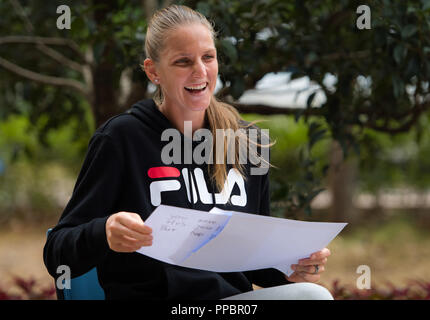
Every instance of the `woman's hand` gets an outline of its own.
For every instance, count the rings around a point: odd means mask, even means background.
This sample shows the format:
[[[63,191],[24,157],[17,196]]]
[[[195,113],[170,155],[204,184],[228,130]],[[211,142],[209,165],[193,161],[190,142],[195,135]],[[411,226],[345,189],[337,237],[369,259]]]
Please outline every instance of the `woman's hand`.
[[[152,245],[152,229],[144,224],[144,222],[138,214],[130,212],[119,212],[110,216],[107,220],[105,228],[106,228],[106,234],[108,245],[113,251],[120,252],[133,252],[144,246],[148,246]]]
[[[328,248],[325,248],[320,251],[314,253],[308,258],[303,259],[299,260],[299,263],[291,266],[294,272],[290,277],[286,276],[287,280],[291,282],[318,282],[320,279],[320,274],[325,271],[325,265],[327,261],[327,257],[330,256],[331,252]],[[319,267],[317,271],[316,265]]]

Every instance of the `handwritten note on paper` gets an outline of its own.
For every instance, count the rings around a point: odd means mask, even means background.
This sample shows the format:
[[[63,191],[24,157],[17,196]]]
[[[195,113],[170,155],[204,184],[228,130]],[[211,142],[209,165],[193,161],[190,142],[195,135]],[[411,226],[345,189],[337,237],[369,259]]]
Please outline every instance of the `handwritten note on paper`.
[[[215,208],[210,212],[160,205],[145,222],[153,229],[153,245],[149,247],[142,247],[137,252],[165,262],[191,268],[220,272],[234,272],[270,268],[276,268],[289,275],[293,272],[290,268],[291,264],[297,263],[299,259],[308,257],[312,253],[320,250],[328,245],[347,224],[343,223],[307,222],[263,216],[232,211],[226,211]]]
[[[175,264],[180,263],[206,243],[216,236],[223,228],[230,218],[229,214],[222,214],[216,215],[196,210],[160,205],[145,222],[153,231],[153,245],[149,247],[142,247],[137,252],[168,263]]]

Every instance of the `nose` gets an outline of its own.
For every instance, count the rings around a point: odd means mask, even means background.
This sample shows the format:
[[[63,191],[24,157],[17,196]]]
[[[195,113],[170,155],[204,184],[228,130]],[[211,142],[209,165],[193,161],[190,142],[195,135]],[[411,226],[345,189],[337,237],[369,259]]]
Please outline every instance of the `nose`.
[[[195,78],[199,78],[206,77],[206,67],[202,60],[200,59],[198,59],[194,65],[193,72],[193,74]]]

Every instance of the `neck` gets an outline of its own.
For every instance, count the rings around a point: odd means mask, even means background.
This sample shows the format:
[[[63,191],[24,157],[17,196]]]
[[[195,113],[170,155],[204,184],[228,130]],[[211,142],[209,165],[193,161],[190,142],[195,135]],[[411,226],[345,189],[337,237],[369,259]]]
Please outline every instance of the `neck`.
[[[190,110],[182,110],[178,108],[169,107],[163,103],[159,107],[159,109],[166,117],[182,134],[186,134],[188,132],[184,132],[184,121],[192,121],[192,133],[196,132],[195,131],[204,127],[205,117],[205,110],[194,111]]]

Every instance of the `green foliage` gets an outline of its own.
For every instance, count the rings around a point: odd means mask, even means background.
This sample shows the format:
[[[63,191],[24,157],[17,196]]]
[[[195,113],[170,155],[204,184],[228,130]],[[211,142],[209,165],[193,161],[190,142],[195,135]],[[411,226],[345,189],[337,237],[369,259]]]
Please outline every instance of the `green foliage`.
[[[329,155],[332,139],[324,135],[327,125],[320,121],[313,120],[308,127],[303,119],[297,122],[288,116],[262,116],[251,114],[242,115],[246,121],[262,120],[258,126],[269,130],[271,139],[277,143],[271,148],[271,162],[275,167],[271,169],[272,195],[272,211],[279,216],[289,215],[293,218],[295,210],[306,209],[312,199],[322,190],[320,186],[324,184],[329,162]],[[430,183],[430,131],[426,130],[430,124],[429,116],[423,116],[420,120],[419,125],[409,132],[393,136],[367,129],[357,135],[360,152],[356,152],[352,156],[358,159],[357,190],[374,193],[383,188],[410,188],[426,191]],[[323,135],[320,139],[314,139],[315,135]]]
[[[29,118],[25,116],[15,115],[11,115],[6,122],[0,122],[0,159],[8,163],[18,159],[18,157],[24,153],[31,153],[35,151],[39,143],[34,134],[34,130],[31,126]]]
[[[22,220],[28,222],[39,222],[57,217],[72,190],[63,186],[71,174],[67,170],[55,163],[36,164],[21,160],[6,167],[5,171],[0,177],[0,224],[3,225],[11,221],[12,218]],[[70,192],[66,195],[62,192]]]
[[[45,127],[48,120],[41,116],[36,124],[31,124],[27,115],[10,115],[6,120],[0,123],[0,158],[3,168],[0,173],[0,223],[8,222],[12,216],[31,221],[36,221],[58,215],[72,189],[68,182],[75,180],[70,177],[76,176],[86,150],[89,138],[89,133],[76,135],[77,129],[80,125],[79,121],[74,117],[60,127],[47,130],[46,137],[43,143],[37,138]]]
[[[406,133],[401,134],[394,136],[382,133],[377,133],[371,130],[365,130],[359,141],[361,148],[361,152],[359,156],[360,169],[359,184],[361,190],[375,192],[381,188],[406,187],[412,187],[419,190],[427,190],[430,183],[430,134],[427,129],[430,121],[429,116],[423,116],[420,120],[419,126]]]
[[[283,124],[274,124],[274,131],[288,131],[280,134],[279,153],[273,148],[273,156],[285,170],[274,179],[275,193],[280,201],[285,201],[292,210],[302,208],[309,211],[309,203],[320,189],[320,182],[327,170],[326,150],[333,139],[339,141],[345,154],[365,152],[359,157],[373,159],[375,163],[362,165],[371,173],[364,184],[368,188],[380,181],[391,183],[404,179],[389,158],[381,145],[392,139],[376,137],[371,130],[396,134],[413,130],[423,131],[420,121],[429,108],[430,104],[425,97],[429,95],[430,63],[430,23],[429,4],[427,0],[417,1],[373,0],[366,2],[371,10],[371,30],[360,30],[356,27],[358,0],[292,1],[264,0],[205,0],[175,1],[187,5],[201,12],[214,22],[218,37],[216,44],[219,56],[221,80],[224,86],[220,92],[223,98],[237,100],[245,90],[255,88],[258,81],[271,72],[291,72],[291,79],[307,77],[320,87],[327,100],[315,110],[315,92],[310,95],[305,109],[297,111],[296,118],[300,124],[300,133],[288,132],[293,127],[289,120]],[[142,1],[45,1],[22,2],[23,12],[19,13],[8,0],[0,3],[0,38],[12,35],[38,36],[73,40],[78,49],[67,46],[51,46],[67,59],[90,68],[92,79],[87,80],[85,74],[56,61],[37,49],[34,43],[8,43],[0,45],[0,56],[22,67],[39,73],[76,81],[83,84],[86,95],[69,87],[54,87],[27,80],[0,66],[0,121],[6,121],[11,114],[23,115],[30,120],[14,124],[18,133],[8,132],[0,138],[2,157],[13,160],[21,153],[37,158],[61,156],[70,161],[83,153],[84,143],[105,115],[122,111],[130,105],[119,105],[120,79],[125,70],[131,70],[133,83],[139,83],[142,98],[149,95],[147,78],[139,67],[149,15]],[[408,167],[407,176],[420,179],[420,174],[428,169],[427,158],[427,145],[423,142],[416,162],[401,162]],[[72,12],[72,30],[56,29],[56,7],[63,4],[69,5]],[[289,145],[292,140],[283,138],[291,134],[297,134],[300,147]],[[336,85],[329,85],[324,81],[328,73],[336,78]],[[33,27],[29,28],[22,14],[27,16]],[[379,175],[386,168],[393,168],[391,173]],[[162,6],[162,1],[154,1],[158,9]],[[372,146],[377,148],[375,157],[371,154]],[[423,178],[420,184],[423,188],[428,182]],[[110,113],[103,109],[110,103]],[[288,151],[288,156],[277,155]],[[70,148],[64,148],[67,140]]]
[[[82,158],[86,150],[89,139],[92,133],[88,131],[80,131],[82,124],[76,117],[72,117],[65,123],[60,126],[51,128],[46,128],[50,118],[45,114],[38,118],[38,121],[34,124],[30,123],[30,118],[26,115],[20,115],[12,114],[5,120],[0,123],[0,157],[7,165],[19,160],[39,162],[48,161],[57,161],[67,165],[73,165]],[[42,135],[44,131],[44,140],[37,138]]]
[[[356,8],[360,5],[360,1],[299,1],[255,0],[227,1],[210,0],[206,1],[176,1],[198,10],[213,20],[219,35],[217,44],[220,60],[220,72],[224,86],[223,95],[230,95],[235,99],[239,98],[246,89],[254,88],[258,80],[270,72],[291,71],[292,79],[306,76],[320,86],[327,98],[320,111],[328,126],[328,132],[345,147],[346,152],[356,138],[350,134],[350,126],[369,127],[387,131],[407,130],[410,126],[409,116],[414,112],[425,111],[417,107],[420,103],[417,97],[429,91],[424,85],[430,77],[429,55],[430,51],[428,1],[390,1],[374,0],[368,2],[372,15],[372,29],[360,31],[355,25],[357,18]],[[70,38],[78,44],[83,55],[88,49],[95,67],[108,64],[104,74],[113,91],[117,90],[121,71],[130,66],[133,70],[134,80],[147,84],[146,76],[139,70],[138,65],[144,42],[148,14],[140,1],[85,2],[81,1],[66,2],[72,9],[72,30],[59,30],[54,28],[57,16],[55,12],[56,7],[65,1],[52,1],[48,4],[39,0],[25,5],[24,9],[34,26],[37,36]],[[81,80],[81,76],[73,70],[60,67],[36,51],[36,54],[19,56],[20,65],[31,68],[36,66],[50,74]],[[6,1],[0,8],[2,30],[9,34],[28,34],[23,21]],[[11,57],[16,50],[28,48],[28,44],[0,46],[0,56]],[[26,100],[37,101],[45,94],[35,94],[46,90],[43,86],[39,88],[29,88]],[[323,79],[327,73],[337,76],[337,82],[334,88],[328,88]],[[6,83],[19,80],[8,72],[0,71],[6,78],[4,92],[15,90]],[[56,48],[64,55],[82,62],[82,57],[77,57],[68,48]],[[363,91],[357,81],[359,76],[370,80],[369,88]],[[6,110],[14,110],[13,103],[5,98]],[[308,102],[309,108],[315,95],[310,95]],[[415,91],[411,98],[407,89]],[[56,101],[65,98],[58,95]],[[40,106],[32,106],[36,111]]]
[[[268,116],[264,117],[256,115],[249,114],[241,116],[248,121],[260,120],[258,126],[269,131],[271,139],[275,144],[271,149],[271,164],[275,166],[270,170],[271,188],[271,194],[272,214],[276,216],[287,217],[294,217],[299,210],[303,210],[309,215],[311,211],[310,206],[311,201],[324,189],[320,187],[327,167],[328,145],[328,141],[320,139],[316,140],[314,135],[322,135],[324,126],[315,122],[309,128],[303,119],[297,122],[292,117],[284,116]]]

